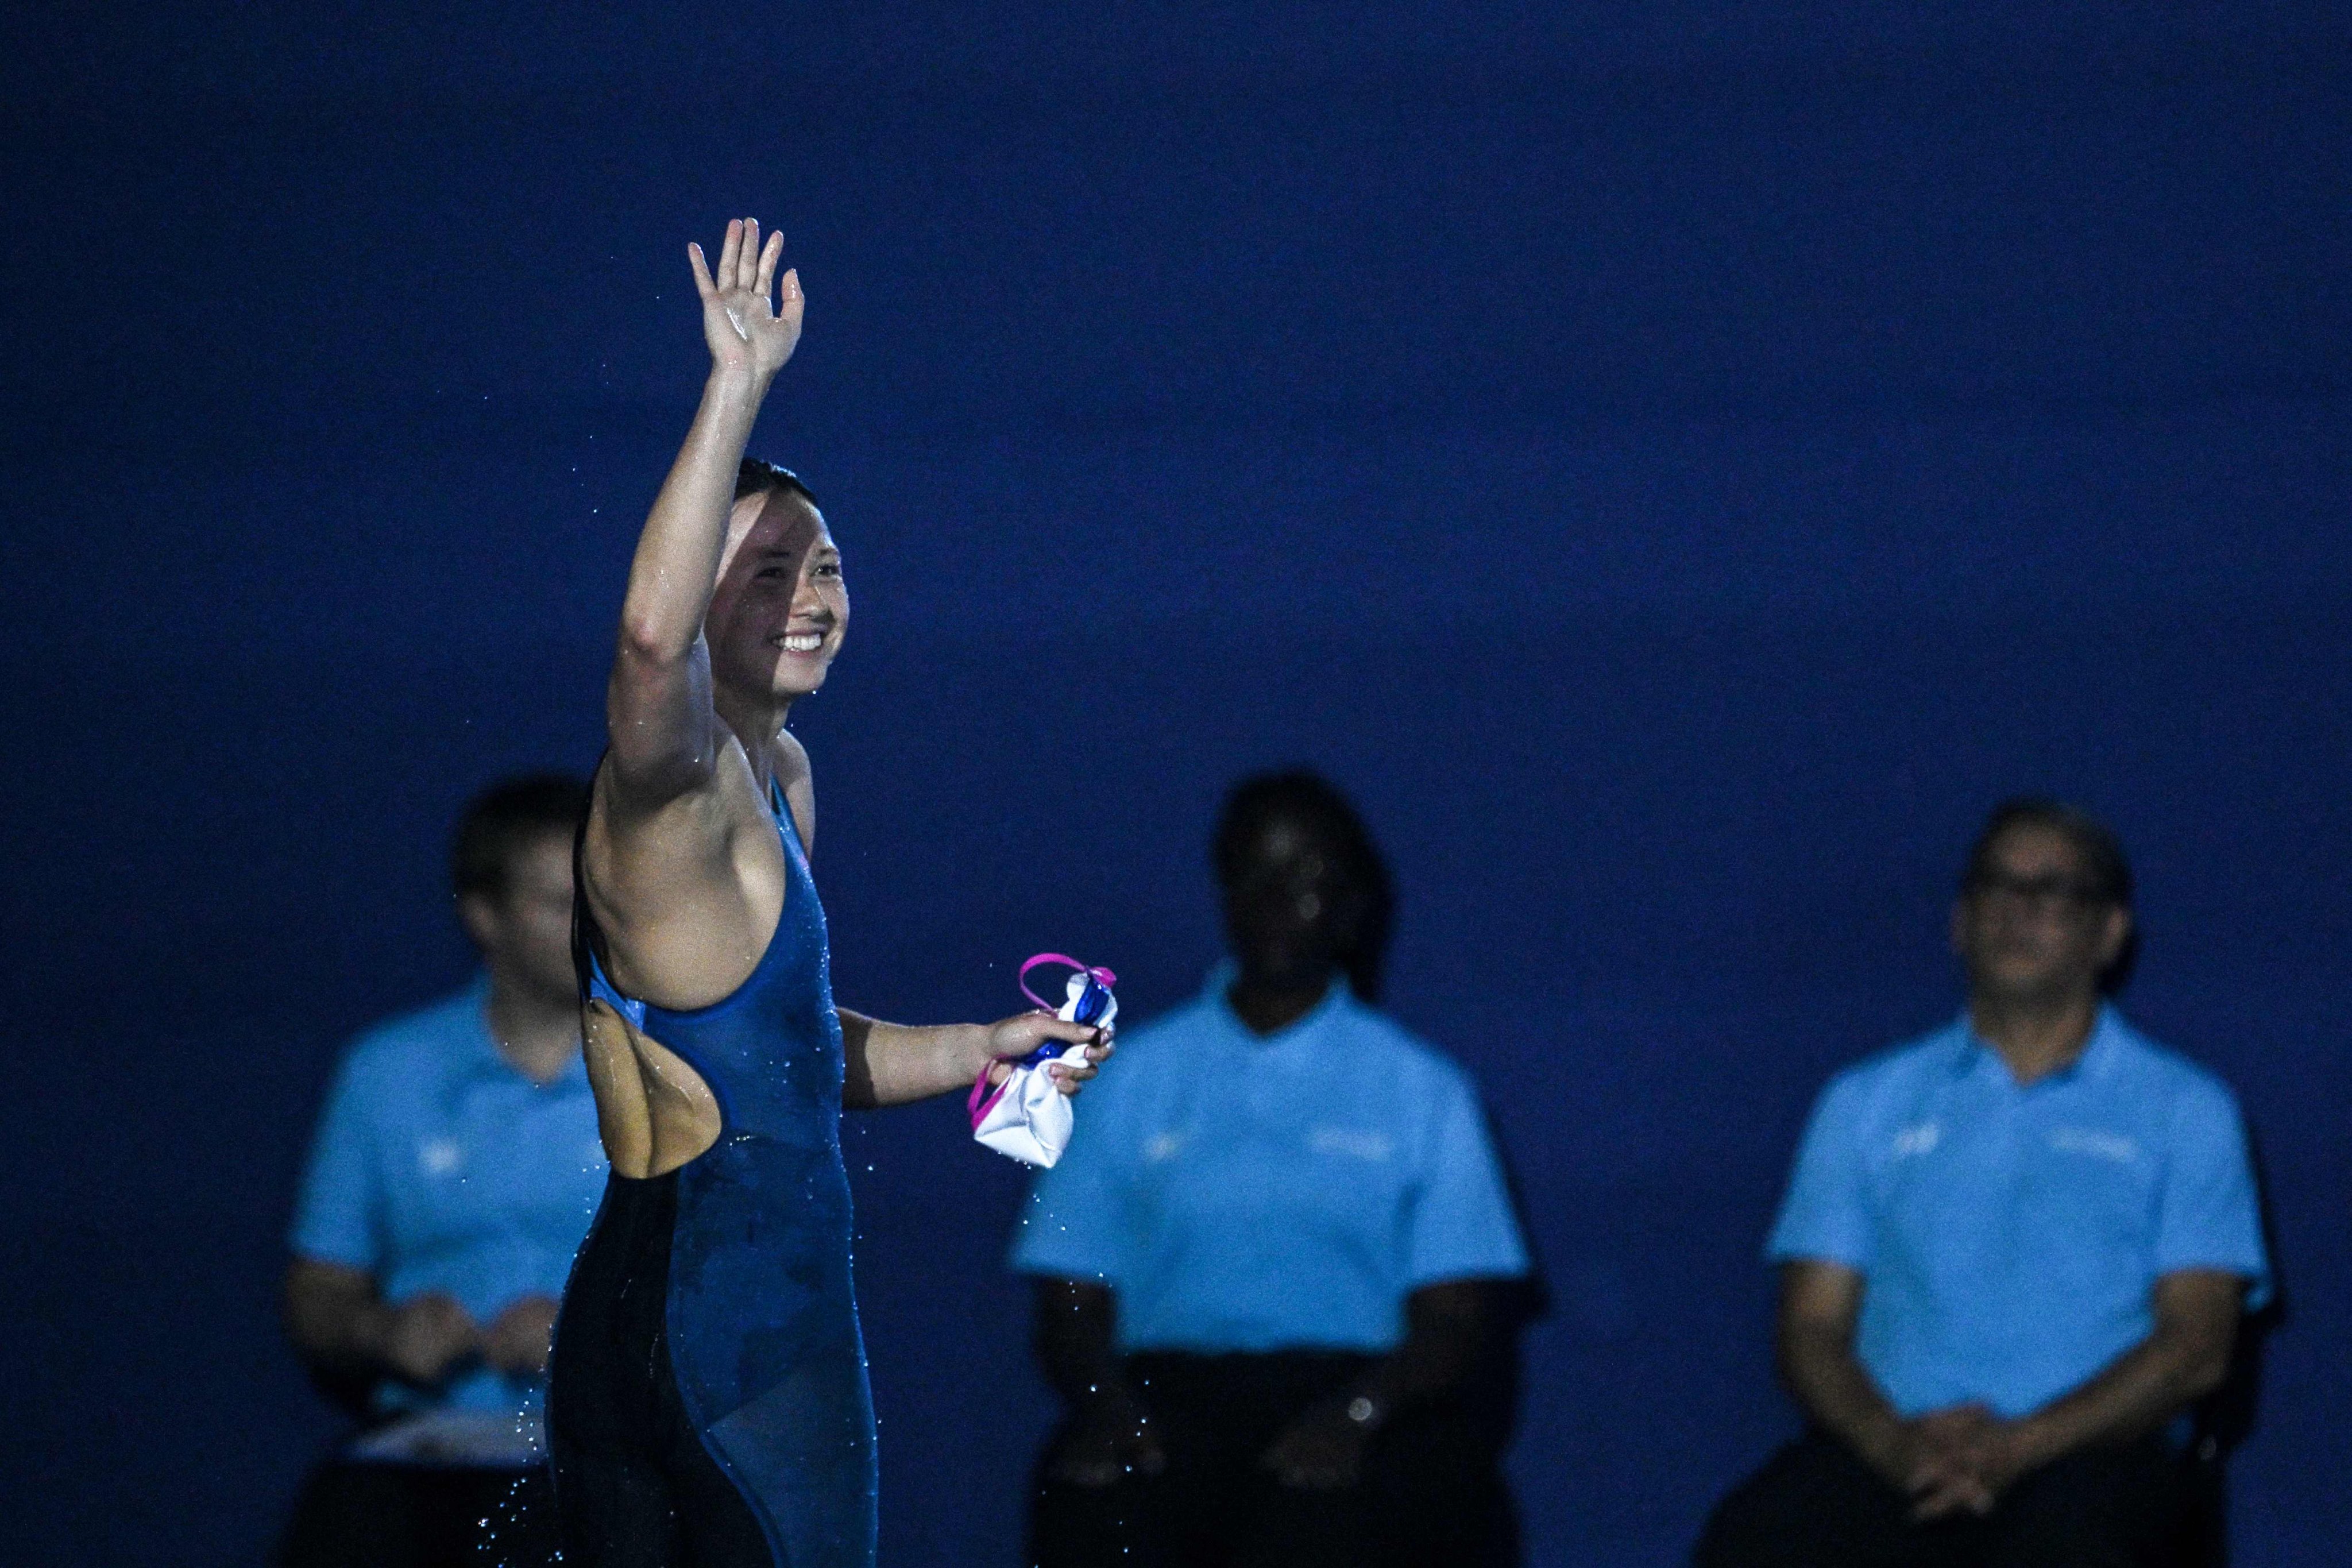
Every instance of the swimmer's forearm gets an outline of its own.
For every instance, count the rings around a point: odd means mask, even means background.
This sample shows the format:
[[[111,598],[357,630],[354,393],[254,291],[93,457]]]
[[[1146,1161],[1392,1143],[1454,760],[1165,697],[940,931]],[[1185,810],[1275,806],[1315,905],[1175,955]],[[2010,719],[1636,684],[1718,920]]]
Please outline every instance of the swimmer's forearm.
[[[620,626],[624,650],[655,661],[683,659],[699,636],[715,584],[738,469],[768,384],[752,373],[712,369],[689,431],[648,515],[633,562]]]
[[[975,1025],[911,1026],[887,1023],[840,1008],[845,1058],[844,1104],[850,1109],[873,1109],[904,1104],[969,1088],[990,1061],[987,1026]]]
[[[715,765],[719,742],[701,629],[715,587],[740,459],[768,384],[753,373],[714,368],[683,446],[649,513],[633,561],[618,630],[616,653],[608,692],[608,727],[616,769],[625,782],[705,772]]]

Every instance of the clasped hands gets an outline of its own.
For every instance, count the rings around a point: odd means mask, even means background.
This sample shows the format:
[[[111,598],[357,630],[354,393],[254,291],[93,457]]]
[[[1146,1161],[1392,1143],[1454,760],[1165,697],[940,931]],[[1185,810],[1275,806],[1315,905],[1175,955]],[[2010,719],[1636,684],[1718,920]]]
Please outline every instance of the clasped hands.
[[[1932,1411],[1901,1423],[1878,1468],[1914,1500],[1913,1519],[1925,1522],[1966,1511],[1979,1516],[1990,1511],[2000,1497],[2029,1467],[2020,1422],[2004,1419],[1985,1405],[1971,1403]]]
[[[426,1387],[442,1382],[456,1367],[477,1357],[492,1369],[512,1376],[534,1377],[545,1371],[557,1310],[556,1300],[542,1295],[525,1296],[508,1306],[487,1326],[478,1325],[461,1304],[445,1292],[426,1292],[389,1309],[383,1333],[382,1358],[401,1378]]]

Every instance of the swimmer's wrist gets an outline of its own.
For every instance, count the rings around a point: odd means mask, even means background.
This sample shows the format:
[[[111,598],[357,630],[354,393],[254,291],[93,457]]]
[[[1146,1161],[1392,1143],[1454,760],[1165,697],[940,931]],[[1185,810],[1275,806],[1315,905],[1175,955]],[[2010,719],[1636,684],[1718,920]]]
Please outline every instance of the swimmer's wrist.
[[[956,1072],[963,1080],[970,1080],[986,1070],[1000,1059],[992,1049],[992,1032],[990,1026],[980,1024],[952,1026],[951,1053],[956,1065]]]
[[[761,401],[772,382],[772,373],[763,373],[755,366],[748,364],[730,365],[714,360],[706,382],[705,399],[723,406],[748,404],[754,407]]]

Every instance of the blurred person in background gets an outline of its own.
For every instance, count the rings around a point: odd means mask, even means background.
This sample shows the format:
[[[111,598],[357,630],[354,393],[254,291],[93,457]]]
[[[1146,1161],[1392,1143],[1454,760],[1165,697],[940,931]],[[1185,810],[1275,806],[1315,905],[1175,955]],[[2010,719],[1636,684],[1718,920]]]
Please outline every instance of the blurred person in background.
[[[317,1381],[363,1417],[363,1433],[311,1477],[280,1549],[286,1567],[389,1568],[472,1562],[485,1518],[500,1521],[502,1556],[516,1568],[547,1558],[531,1542],[552,1529],[540,1463],[540,1407],[556,1303],[604,1183],[605,1164],[581,1047],[579,1005],[571,952],[573,835],[589,799],[583,781],[549,773],[493,785],[467,808],[455,837],[452,877],[458,920],[482,959],[482,975],[453,997],[368,1031],[346,1051],[313,1145],[294,1221],[284,1300],[289,1334]]]
[[[2102,824],[2063,804],[2029,798],[1998,807],[1969,855],[1950,931],[1969,979],[1966,1012],[1945,1028],[1839,1073],[1816,1103],[1767,1254],[1781,1267],[1777,1359],[1810,1428],[1719,1504],[1695,1554],[1700,1566],[1935,1564],[2065,1568],[2173,1563],[2185,1524],[2184,1415],[2227,1373],[2242,1314],[2271,1291],[2253,1175],[2235,1100],[2217,1079],[2138,1034],[2105,999],[2125,978],[2133,947],[2132,876],[2118,839]]]
[[[1036,1352],[1067,1411],[1041,1458],[1031,1513],[1031,1560],[1045,1568],[1088,1565],[1499,1563],[1517,1560],[1517,1521],[1500,1467],[1515,1404],[1516,1340],[1528,1294],[1529,1258],[1474,1087],[1461,1068],[1374,1008],[1392,907],[1388,872],[1368,832],[1344,796],[1317,775],[1297,771],[1246,779],[1229,797],[1213,847],[1231,954],[1191,1005],[1123,1035],[1123,1069],[1092,1097],[1063,1161],[1040,1176],[1011,1261],[1036,1279]]]

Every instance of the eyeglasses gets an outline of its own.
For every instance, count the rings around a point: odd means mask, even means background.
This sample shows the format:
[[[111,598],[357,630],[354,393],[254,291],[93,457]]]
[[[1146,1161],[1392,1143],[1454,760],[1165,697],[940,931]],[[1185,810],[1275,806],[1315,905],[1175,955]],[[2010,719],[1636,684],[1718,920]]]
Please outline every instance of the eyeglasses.
[[[2012,900],[2036,911],[2050,912],[2063,909],[2077,910],[2086,910],[2111,902],[2104,889],[2095,884],[2055,873],[2028,878],[1988,871],[1971,879],[1965,891],[1976,899],[2003,898]]]

